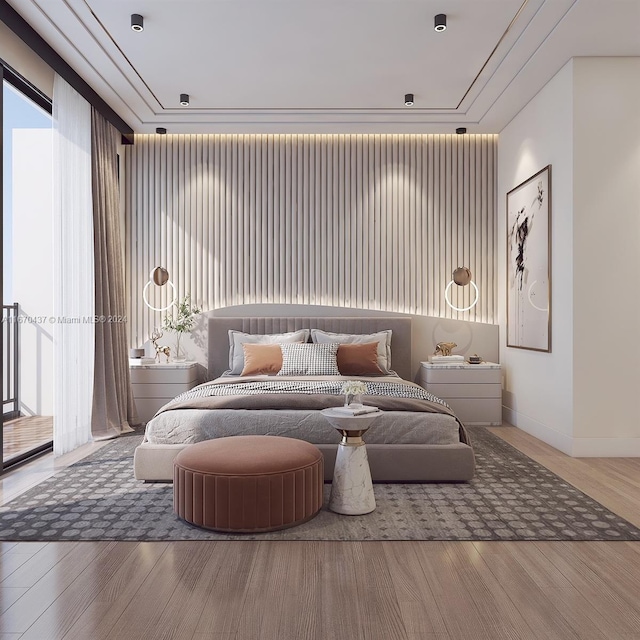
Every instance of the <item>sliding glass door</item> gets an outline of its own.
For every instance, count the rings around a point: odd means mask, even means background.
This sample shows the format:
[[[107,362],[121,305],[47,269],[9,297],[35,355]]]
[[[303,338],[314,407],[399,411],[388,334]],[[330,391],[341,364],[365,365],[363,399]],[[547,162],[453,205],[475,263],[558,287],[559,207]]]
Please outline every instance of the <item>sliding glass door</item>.
[[[50,101],[10,68],[0,66],[3,75],[0,108],[2,115],[2,294],[3,303],[1,356],[3,401],[2,464],[3,469],[51,448],[53,425],[53,272],[52,122]]]

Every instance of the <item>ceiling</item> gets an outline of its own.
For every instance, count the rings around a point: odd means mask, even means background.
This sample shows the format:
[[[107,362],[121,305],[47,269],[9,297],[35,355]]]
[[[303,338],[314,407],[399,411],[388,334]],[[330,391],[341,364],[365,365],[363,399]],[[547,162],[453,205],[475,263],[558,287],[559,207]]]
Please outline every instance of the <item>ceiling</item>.
[[[152,133],[160,125],[172,133],[360,133],[452,133],[456,127],[466,126],[469,133],[498,133],[570,58],[576,56],[640,56],[640,0],[9,0],[9,4],[74,68],[137,133]],[[448,30],[438,33],[433,30],[434,15],[447,13]],[[143,15],[145,30],[139,34],[129,28],[132,13]],[[405,93],[414,93],[414,107],[404,107]],[[179,94],[190,94],[189,107],[180,107]]]

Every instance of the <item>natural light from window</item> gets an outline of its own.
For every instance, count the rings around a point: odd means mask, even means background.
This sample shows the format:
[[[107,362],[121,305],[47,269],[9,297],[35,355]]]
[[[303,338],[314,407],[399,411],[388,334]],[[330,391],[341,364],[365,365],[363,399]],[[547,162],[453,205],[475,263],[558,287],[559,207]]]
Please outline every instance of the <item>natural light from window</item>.
[[[3,336],[3,427],[2,434],[3,464],[19,459],[49,442],[52,436],[53,392],[53,328],[49,320],[53,315],[53,180],[52,119],[50,114],[4,79],[2,108],[3,140]]]

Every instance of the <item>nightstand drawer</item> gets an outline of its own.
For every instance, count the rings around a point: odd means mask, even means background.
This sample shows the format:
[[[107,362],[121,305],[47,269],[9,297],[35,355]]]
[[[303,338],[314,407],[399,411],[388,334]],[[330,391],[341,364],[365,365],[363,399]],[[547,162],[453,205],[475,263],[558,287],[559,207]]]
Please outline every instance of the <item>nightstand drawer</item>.
[[[425,385],[426,390],[435,395],[443,399],[452,398],[502,398],[502,389],[500,384],[468,384],[464,383],[458,384],[434,384],[430,383]]]
[[[139,419],[145,423],[153,417],[157,410],[175,397],[193,388],[198,383],[198,369],[196,363],[170,363],[166,365],[157,364],[151,365],[136,365],[130,366],[131,387],[136,404]]]
[[[445,399],[456,415],[465,425],[500,425],[502,422],[502,409],[501,402],[493,398],[484,399],[464,398],[452,398],[450,399]]]
[[[480,365],[442,365],[421,362],[420,383],[426,390],[442,399],[449,404],[454,412],[463,423],[469,425],[498,425],[502,423],[502,374],[500,365],[493,363],[484,363]]]
[[[197,382],[197,367],[194,365],[189,367],[174,368],[158,366],[153,368],[139,367],[134,366],[130,367],[131,384],[151,384],[178,383],[187,384]]]
[[[135,398],[135,402],[139,420],[143,423],[147,423],[155,414],[160,408],[169,402],[170,399],[164,398]]]
[[[496,383],[501,384],[501,369],[481,369],[473,370],[471,365],[468,367],[463,369],[453,368],[449,369],[441,368],[435,369],[421,368],[421,384],[461,384],[463,383],[470,384]]]
[[[152,384],[144,384],[134,383],[132,387],[135,398],[156,398],[167,399],[171,399],[182,393],[191,389],[193,385],[189,383],[172,384],[168,383]]]

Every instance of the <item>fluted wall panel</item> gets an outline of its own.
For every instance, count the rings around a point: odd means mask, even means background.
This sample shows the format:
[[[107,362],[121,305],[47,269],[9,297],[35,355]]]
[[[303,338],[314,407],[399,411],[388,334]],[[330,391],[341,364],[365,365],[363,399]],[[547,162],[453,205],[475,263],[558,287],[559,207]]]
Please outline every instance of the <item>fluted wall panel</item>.
[[[130,300],[132,344],[145,340],[159,317],[143,304],[142,292],[153,266],[166,266],[180,296],[188,292],[205,309],[260,302],[328,305],[403,312],[492,323],[496,321],[496,136],[402,135],[137,135],[135,145],[126,148],[125,177],[125,210],[127,230],[127,274]],[[444,301],[444,290],[456,266],[469,266],[481,293],[478,304],[468,312],[454,312]],[[452,303],[463,308],[470,303],[471,287],[452,287]],[[150,296],[160,307],[166,292],[151,287]]]

